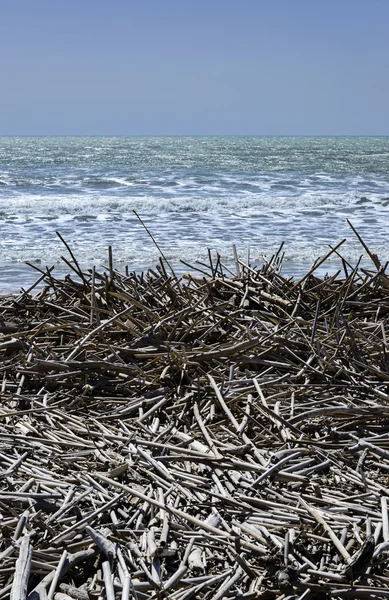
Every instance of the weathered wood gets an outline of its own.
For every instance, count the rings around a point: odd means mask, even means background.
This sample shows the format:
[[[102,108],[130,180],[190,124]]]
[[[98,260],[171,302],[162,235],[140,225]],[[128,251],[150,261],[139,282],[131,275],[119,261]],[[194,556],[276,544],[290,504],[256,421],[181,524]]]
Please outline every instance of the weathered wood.
[[[10,600],[25,600],[27,596],[28,583],[30,575],[32,554],[32,547],[30,543],[30,534],[25,534],[20,545],[19,555],[15,565],[15,570],[12,588],[10,594]]]
[[[117,272],[110,253],[109,276],[95,269],[83,273],[68,247],[73,274],[63,280],[55,278],[52,270],[39,272],[45,288],[0,299],[0,401],[0,482],[1,542],[0,599],[56,600],[96,598],[154,600],[167,594],[172,600],[275,597],[384,597],[389,581],[384,567],[389,549],[388,483],[389,473],[389,372],[388,351],[389,279],[381,265],[374,274],[344,261],[345,278],[315,276],[318,263],[297,283],[282,276],[280,252],[258,270],[236,258],[237,274],[224,267],[219,256],[187,276],[185,283],[167,271],[165,259],[155,269],[141,275]]]

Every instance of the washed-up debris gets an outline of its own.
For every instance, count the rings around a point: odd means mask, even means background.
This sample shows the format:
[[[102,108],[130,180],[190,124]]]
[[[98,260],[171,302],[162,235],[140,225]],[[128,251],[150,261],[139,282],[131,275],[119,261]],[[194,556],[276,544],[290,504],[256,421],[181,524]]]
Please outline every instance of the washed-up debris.
[[[195,265],[181,278],[170,272],[166,260],[142,275],[114,270],[111,256],[107,272],[82,271],[73,255],[68,262],[75,274],[58,280],[52,270],[42,271],[37,282],[45,286],[0,299],[0,361],[1,377],[0,414],[0,599],[24,600],[151,599],[307,599],[380,598],[389,596],[389,487],[389,378],[388,347],[389,277],[375,255],[371,271],[343,262],[343,273],[319,278],[315,268],[297,282],[281,275],[282,250],[258,270],[236,259],[236,273],[211,257],[208,265]]]

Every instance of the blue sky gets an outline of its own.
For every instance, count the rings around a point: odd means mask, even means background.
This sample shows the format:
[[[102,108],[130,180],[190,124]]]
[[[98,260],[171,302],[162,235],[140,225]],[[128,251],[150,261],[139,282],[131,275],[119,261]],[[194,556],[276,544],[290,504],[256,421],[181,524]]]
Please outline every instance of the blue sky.
[[[0,92],[0,135],[217,135],[221,134],[306,135],[389,135],[389,0],[65,0],[2,0],[0,26],[1,85]]]

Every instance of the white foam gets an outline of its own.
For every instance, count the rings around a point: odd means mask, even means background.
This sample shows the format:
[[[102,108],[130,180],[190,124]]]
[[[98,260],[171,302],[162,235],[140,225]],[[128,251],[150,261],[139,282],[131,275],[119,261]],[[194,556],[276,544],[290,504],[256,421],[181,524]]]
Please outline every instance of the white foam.
[[[139,209],[145,214],[157,214],[173,212],[196,212],[200,214],[204,212],[234,212],[238,207],[249,212],[275,208],[287,211],[298,211],[307,207],[326,207],[333,209],[357,205],[359,199],[354,192],[336,194],[307,191],[294,192],[279,194],[272,194],[257,192],[234,193],[228,192],[213,196],[211,188],[207,193],[184,195],[177,194],[161,197],[154,194],[132,195],[119,196],[114,194],[103,194],[96,192],[77,194],[29,194],[21,193],[8,196],[6,202],[0,200],[0,209],[7,214],[23,213],[24,215],[51,214],[59,216],[65,214],[98,214],[108,212],[118,213],[131,212],[134,208]],[[382,200],[382,195],[375,193],[369,195],[369,200],[379,206]]]

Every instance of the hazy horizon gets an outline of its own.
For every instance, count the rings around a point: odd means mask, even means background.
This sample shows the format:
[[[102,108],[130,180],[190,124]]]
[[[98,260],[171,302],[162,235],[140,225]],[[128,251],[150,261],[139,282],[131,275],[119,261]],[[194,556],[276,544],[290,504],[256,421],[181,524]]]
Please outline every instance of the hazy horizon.
[[[387,77],[389,42],[386,30],[389,19],[389,3],[385,0],[347,0],[316,3],[306,0],[276,0],[272,3],[260,0],[216,0],[212,1],[146,0],[141,3],[130,0],[70,0],[53,3],[48,0],[3,0],[0,28],[0,51],[6,59],[2,65],[0,107],[0,135],[23,136],[218,136],[384,136],[389,134],[389,83]]]
[[[227,133],[223,134],[196,134],[192,133],[174,134],[117,134],[113,133],[101,134],[88,134],[76,133],[74,134],[0,134],[0,138],[82,138],[222,138],[226,137],[247,138],[388,138],[389,134],[281,134],[248,134],[244,133],[240,134],[231,134]]]

